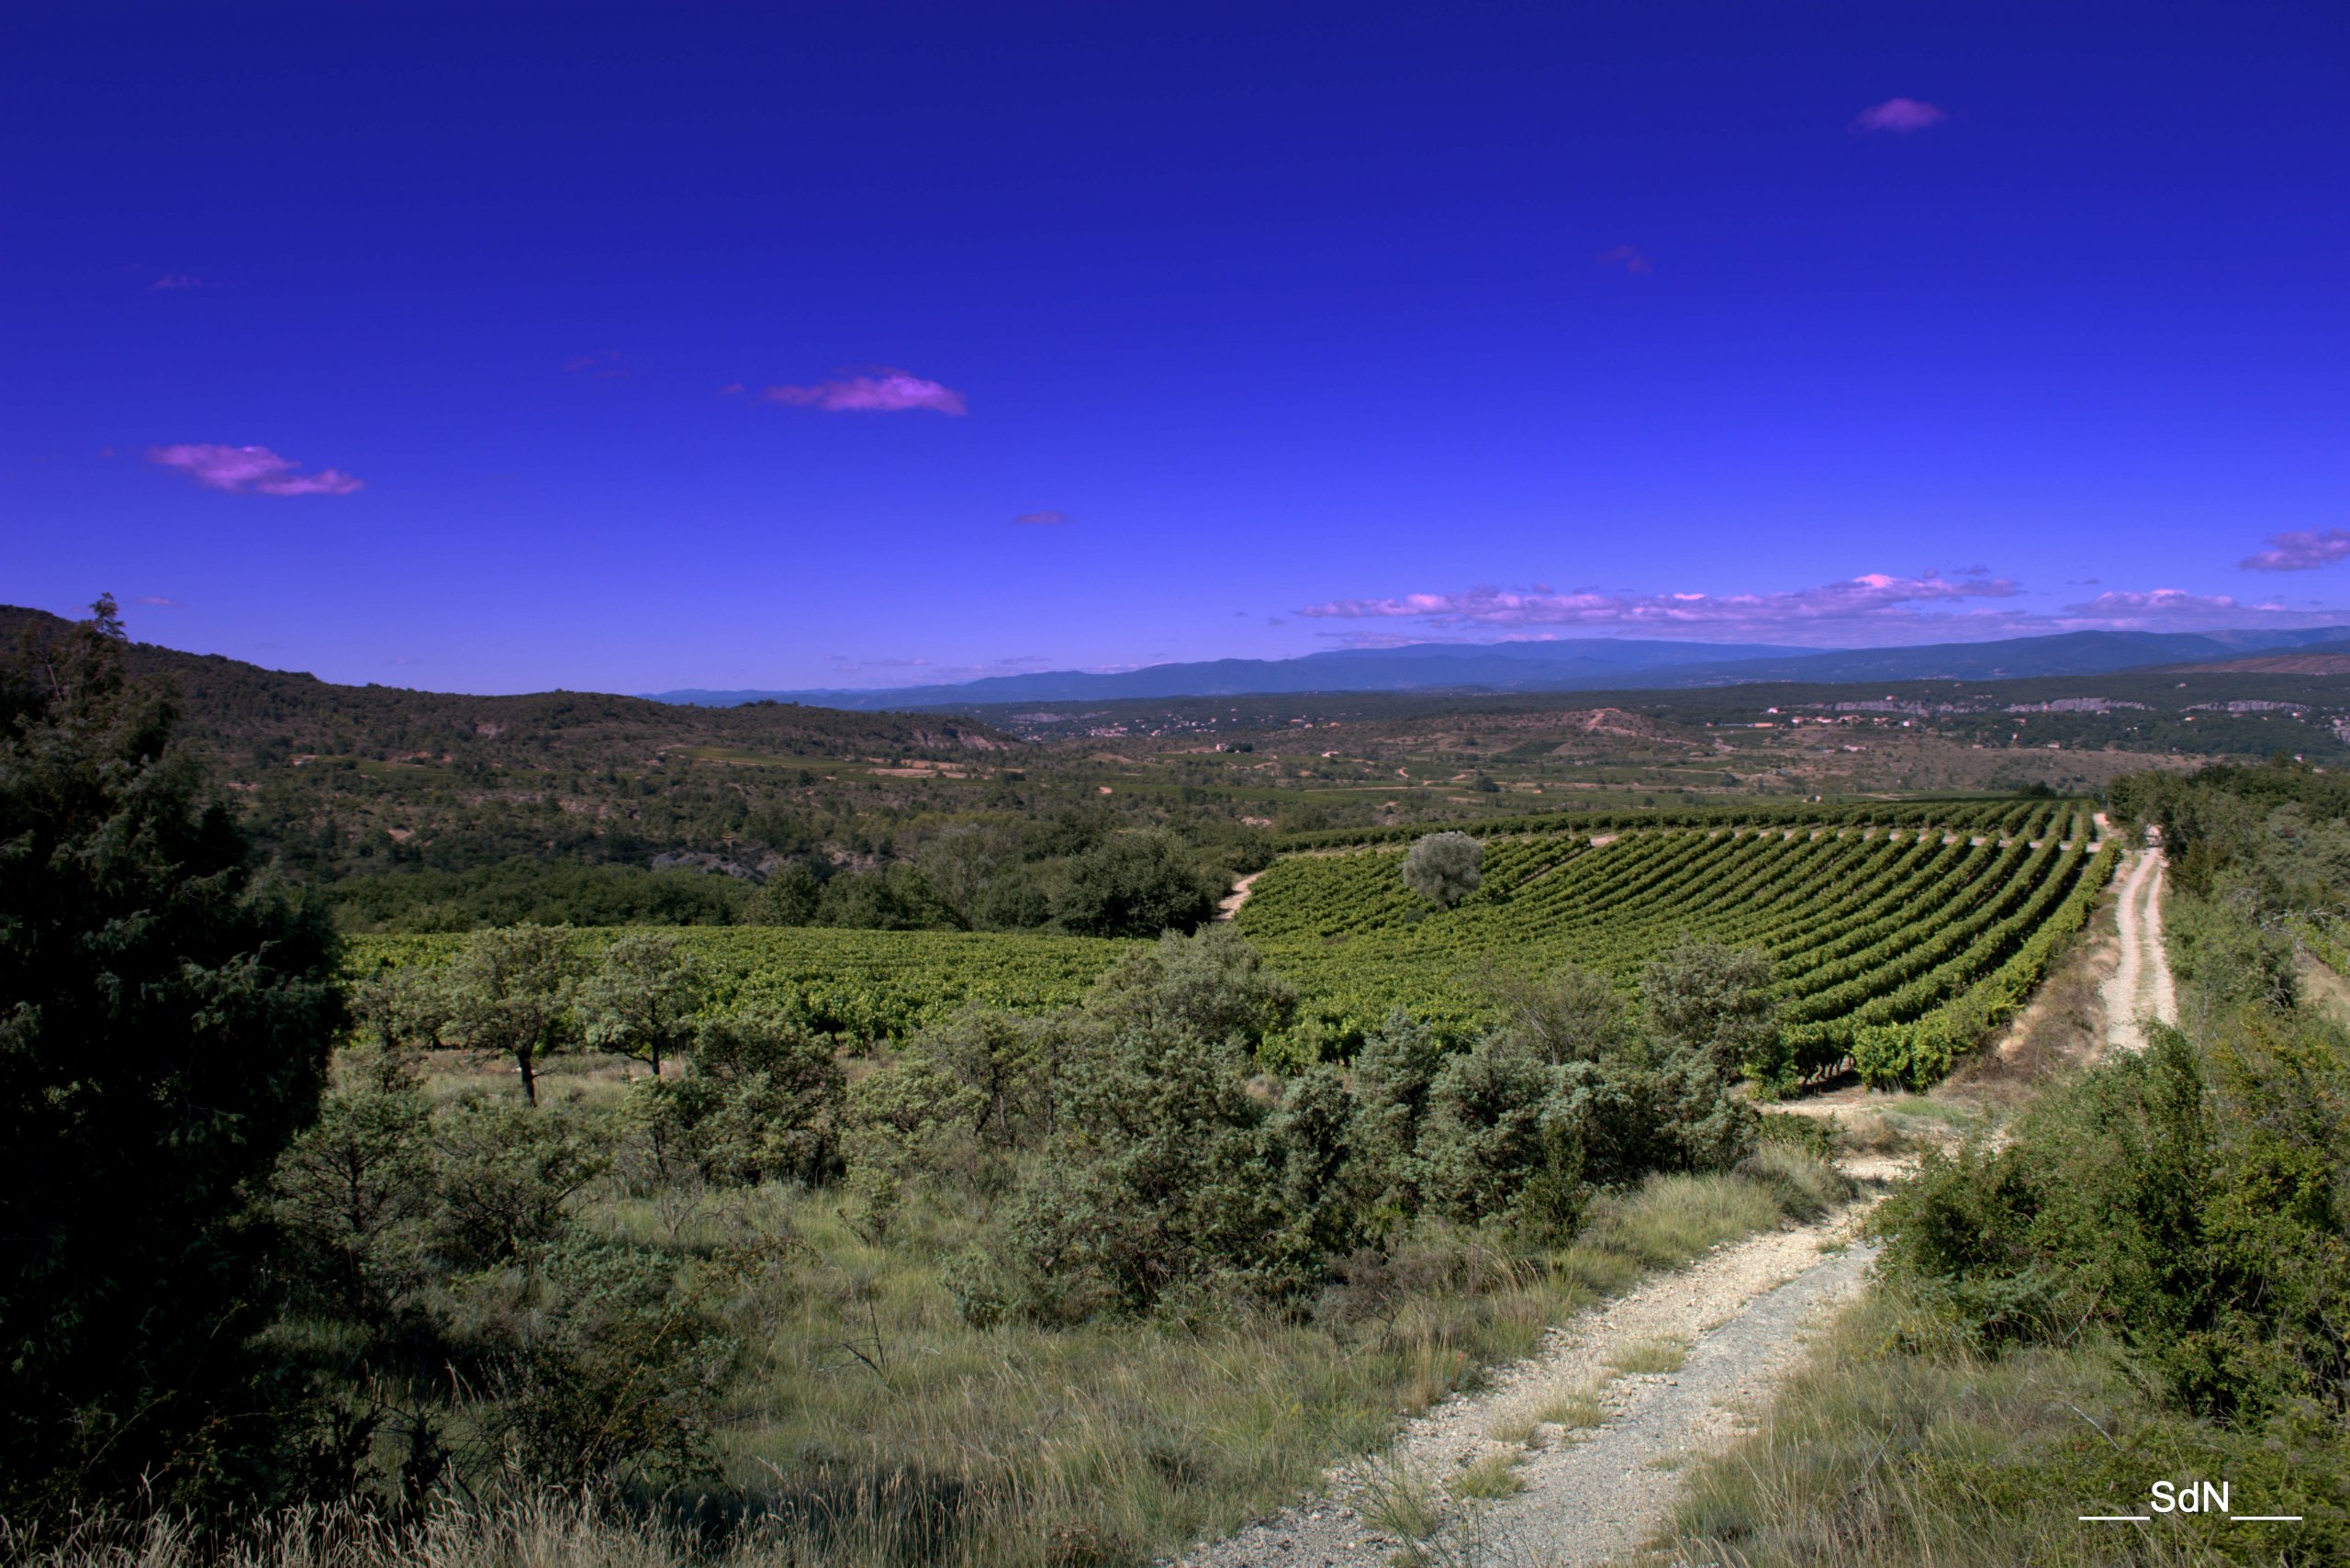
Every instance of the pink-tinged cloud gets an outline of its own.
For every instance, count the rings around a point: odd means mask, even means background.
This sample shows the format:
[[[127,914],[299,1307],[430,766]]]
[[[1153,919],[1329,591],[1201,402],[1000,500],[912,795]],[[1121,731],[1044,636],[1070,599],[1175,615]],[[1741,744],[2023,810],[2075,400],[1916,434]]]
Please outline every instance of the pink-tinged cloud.
[[[1925,129],[1946,119],[1948,114],[1937,106],[1908,97],[1894,97],[1863,111],[1852,122],[1852,129],[1859,133],[1889,132],[1907,134]]]
[[[2173,588],[2150,590],[2120,590],[2105,592],[2086,602],[2065,607],[2068,613],[2104,619],[2161,619],[2213,614],[2272,614],[2284,611],[2285,606],[2273,602],[2247,607],[2230,595],[2199,595]]]
[[[603,379],[625,378],[632,374],[623,364],[617,351],[599,350],[587,354],[576,356],[565,363],[564,369],[568,375],[586,375]]]
[[[207,288],[212,286],[207,281],[191,274],[169,274],[156,279],[150,286],[154,291],[180,291]]]
[[[1015,524],[1030,526],[1055,526],[1068,524],[1071,520],[1066,513],[1054,510],[1046,509],[1020,514],[1012,520]]]
[[[2244,569],[2271,572],[2313,570],[2350,557],[2350,531],[2337,528],[2320,532],[2303,531],[2273,533],[2263,541],[2268,547],[2244,558],[2238,564]]]
[[[965,396],[938,383],[901,370],[887,369],[846,375],[809,386],[770,386],[760,395],[767,400],[834,411],[864,412],[892,412],[927,409],[957,417],[968,413]]]
[[[1511,629],[1566,627],[1662,633],[1864,635],[1872,626],[1911,631],[1971,620],[1971,635],[2004,631],[2013,617],[2003,612],[1930,615],[1922,607],[1960,605],[1966,600],[2012,598],[2021,590],[2012,579],[1987,576],[1953,577],[1930,571],[1913,577],[1873,573],[1841,582],[1776,593],[1712,594],[1698,592],[1634,593],[1585,588],[1561,593],[1543,587],[1521,591],[1483,586],[1458,593],[1417,593],[1385,599],[1339,600],[1301,608],[1298,614],[1323,619],[1415,619],[1446,629]]]
[[[299,464],[258,445],[182,444],[151,448],[146,454],[150,463],[185,472],[201,487],[232,493],[278,496],[347,495],[363,487],[363,481],[331,467],[307,474],[299,471]]]
[[[1638,275],[1653,274],[1653,267],[1649,259],[1638,249],[1628,244],[1619,244],[1599,253],[1595,259],[1595,264],[1611,267],[1620,266],[1628,274]]]
[[[168,597],[149,595],[137,597],[132,599],[132,603],[142,606],[168,609],[185,608],[183,602]]]

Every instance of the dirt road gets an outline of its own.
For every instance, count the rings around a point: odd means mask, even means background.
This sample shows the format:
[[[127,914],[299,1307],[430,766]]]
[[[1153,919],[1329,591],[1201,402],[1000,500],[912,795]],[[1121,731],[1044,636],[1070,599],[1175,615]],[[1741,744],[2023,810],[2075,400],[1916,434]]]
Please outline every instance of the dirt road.
[[[1501,1372],[1487,1390],[1449,1400],[1407,1426],[1389,1455],[1374,1466],[1335,1473],[1329,1495],[1300,1505],[1184,1557],[1195,1568],[1385,1568],[1404,1541],[1379,1528],[1382,1501],[1424,1492],[1447,1519],[1432,1544],[1483,1560],[1571,1565],[1601,1562],[1637,1545],[1662,1521],[1676,1488],[1678,1463],[1723,1444],[1802,1353],[1805,1328],[1860,1292],[1874,1249],[1853,1240],[1865,1205],[1855,1204],[1825,1220],[1726,1246],[1553,1329],[1539,1355]],[[1512,1461],[1525,1490],[1486,1504],[1457,1497],[1472,1465]],[[1583,1395],[1588,1429],[1570,1429],[1552,1419],[1573,1396]],[[1671,1371],[1615,1370],[1675,1362]]]
[[[2175,988],[2162,938],[2162,897],[2167,865],[2159,847],[2138,852],[2122,883],[2116,904],[2121,946],[2118,965],[2102,990],[2109,1048],[2143,1051],[2147,1042],[2143,1024],[2147,1018],[2176,1025],[2177,1014]]]
[[[1236,917],[1240,908],[1248,900],[1255,883],[1263,873],[1259,871],[1241,877],[1219,902],[1215,920],[1229,921]]]

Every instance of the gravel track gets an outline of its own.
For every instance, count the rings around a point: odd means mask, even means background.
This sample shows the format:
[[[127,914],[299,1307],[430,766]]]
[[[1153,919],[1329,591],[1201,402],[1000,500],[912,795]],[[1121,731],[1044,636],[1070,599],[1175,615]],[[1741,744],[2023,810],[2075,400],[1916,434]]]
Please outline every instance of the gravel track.
[[[2118,965],[2102,990],[2109,1047],[2139,1052],[2147,1047],[2144,1021],[2150,1017],[2167,1025],[2176,1025],[2177,1017],[2175,986],[2163,942],[2161,904],[2166,870],[2165,857],[2158,847],[2140,851],[2124,881],[2116,904],[2121,949]]]
[[[1874,1249],[1855,1239],[1864,1203],[1821,1220],[1717,1248],[1684,1269],[1661,1275],[1552,1330],[1537,1356],[1500,1371],[1483,1391],[1450,1399],[1406,1425],[1388,1457],[1371,1468],[1333,1471],[1327,1493],[1190,1552],[1181,1561],[1193,1568],[1247,1568],[1271,1563],[1318,1568],[1386,1568],[1404,1542],[1366,1520],[1385,1489],[1430,1483],[1448,1521],[1429,1545],[1439,1558],[1568,1565],[1601,1562],[1634,1548],[1663,1523],[1684,1460],[1723,1447],[1802,1355],[1806,1329],[1862,1290]],[[1462,1504],[1447,1496],[1448,1485],[1479,1460],[1515,1458],[1525,1490],[1496,1502]],[[1606,1419],[1582,1433],[1541,1423],[1528,1443],[1497,1440],[1493,1431],[1532,1422],[1562,1394],[1595,1394]],[[1672,1372],[1617,1373],[1611,1369],[1630,1349],[1685,1344],[1685,1360]]]

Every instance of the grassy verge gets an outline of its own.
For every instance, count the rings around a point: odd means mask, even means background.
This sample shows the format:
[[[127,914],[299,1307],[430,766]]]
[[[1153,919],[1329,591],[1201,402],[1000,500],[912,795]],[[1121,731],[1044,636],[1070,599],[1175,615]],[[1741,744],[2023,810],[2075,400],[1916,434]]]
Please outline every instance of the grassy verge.
[[[871,1486],[901,1473],[959,1497],[957,1554],[990,1562],[1113,1562],[1169,1551],[1201,1535],[1220,1533],[1315,1486],[1330,1462],[1383,1447],[1396,1421],[1480,1381],[1486,1368],[1532,1353],[1549,1325],[1628,1286],[1644,1273],[1816,1209],[1836,1180],[1807,1157],[1775,1149],[1744,1173],[1655,1178],[1630,1194],[1602,1200],[1573,1246],[1545,1255],[1516,1251],[1475,1232],[1437,1233],[1391,1260],[1383,1282],[1336,1289],[1304,1320],[1249,1314],[1041,1330],[1009,1324],[980,1331],[963,1323],[939,1281],[942,1266],[978,1238],[968,1218],[944,1204],[919,1204],[884,1242],[859,1236],[828,1200],[789,1202],[761,1226],[783,1224],[823,1261],[820,1272],[771,1294],[754,1288],[735,1307],[759,1352],[731,1412],[730,1470],[746,1486],[781,1475],[801,1487]],[[681,1234],[685,1246],[719,1245],[714,1228]]]
[[[2143,1512],[2151,1479],[2214,1473],[2209,1435],[2159,1410],[2110,1344],[2038,1349],[1989,1358],[1950,1340],[1920,1341],[1933,1318],[1897,1294],[1881,1291],[1848,1310],[1773,1404],[1765,1426],[1726,1455],[1691,1467],[1670,1540],[1657,1561],[1832,1568],[1923,1563],[1951,1568],[2107,1563],[2199,1564],[2250,1561],[2319,1562],[2339,1558],[2289,1554],[2311,1539],[2215,1518],[2172,1517],[2140,1524],[2082,1523],[2079,1514]],[[2255,1511],[2242,1471],[2236,1477],[2237,1511]]]
[[[884,1238],[860,1234],[834,1197],[772,1188],[680,1201],[609,1200],[593,1217],[637,1243],[675,1251],[682,1268],[756,1237],[789,1237],[794,1260],[745,1277],[725,1313],[749,1360],[732,1378],[722,1442],[727,1480],[760,1504],[765,1521],[713,1546],[679,1527],[561,1497],[502,1509],[452,1509],[405,1532],[319,1516],[274,1519],[235,1557],[210,1558],[173,1525],[142,1523],[117,1536],[94,1520],[75,1538],[0,1543],[10,1559],[75,1568],[118,1561],[166,1568],[213,1561],[344,1568],[399,1562],[449,1568],[554,1562],[655,1568],[684,1562],[984,1564],[1066,1568],[1145,1560],[1224,1530],[1315,1487],[1328,1464],[1384,1447],[1398,1419],[1480,1380],[1489,1366],[1532,1353],[1547,1326],[1625,1287],[1645,1272],[1811,1211],[1839,1191],[1834,1173],[1796,1151],[1777,1149],[1738,1174],[1666,1177],[1598,1202],[1576,1243],[1553,1253],[1520,1253],[1472,1231],[1434,1235],[1391,1260],[1388,1290],[1348,1286],[1294,1321],[1246,1313],[1049,1330],[964,1324],[940,1278],[942,1266],[979,1235],[974,1220],[941,1197],[915,1195]]]

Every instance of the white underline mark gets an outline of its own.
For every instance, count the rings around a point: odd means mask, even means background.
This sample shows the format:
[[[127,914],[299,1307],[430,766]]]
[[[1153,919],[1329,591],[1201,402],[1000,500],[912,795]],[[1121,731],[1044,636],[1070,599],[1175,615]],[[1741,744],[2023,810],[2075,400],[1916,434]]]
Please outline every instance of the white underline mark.
[[[2237,1522],[2302,1522],[2303,1516],[2231,1516]]]
[[[2079,1522],[2149,1522],[2151,1516],[2142,1515],[2130,1515],[2126,1516],[2078,1516]]]

